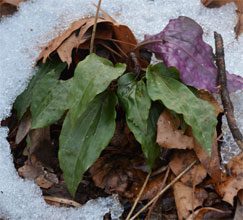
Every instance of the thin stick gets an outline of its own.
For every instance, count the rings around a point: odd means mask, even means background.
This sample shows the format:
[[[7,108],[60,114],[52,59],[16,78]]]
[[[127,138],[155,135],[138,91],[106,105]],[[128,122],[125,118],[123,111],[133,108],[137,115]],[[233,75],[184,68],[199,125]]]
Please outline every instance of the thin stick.
[[[76,202],[75,201],[63,198],[48,196],[44,196],[44,200],[52,202],[54,202],[67,205],[75,207],[81,207],[81,204]]]
[[[241,150],[243,151],[243,136],[237,125],[237,123],[234,114],[234,108],[230,98],[228,89],[227,88],[227,81],[225,64],[224,53],[224,48],[222,36],[216,32],[214,32],[215,43],[216,51],[216,62],[218,69],[218,79],[219,83],[222,102],[224,109],[224,110],[230,130],[235,141]]]
[[[193,162],[183,171],[171,182],[164,188],[149,202],[140,210],[131,218],[130,219],[130,220],[134,220],[137,217],[145,210],[156,200],[166,191],[175,183],[187,172],[195,165],[197,161],[196,160]]]
[[[137,205],[138,202],[142,195],[142,193],[143,193],[146,186],[150,177],[151,173],[152,172],[149,172],[140,191],[130,211],[126,218],[126,220],[129,220],[131,216],[132,215],[134,210]]]
[[[93,53],[94,47],[94,43],[96,31],[98,17],[101,4],[102,0],[99,0],[96,12],[95,20],[94,23],[92,33],[90,45],[90,54]]]
[[[157,202],[159,199],[159,198],[155,200],[149,209],[148,213],[146,217],[146,220],[149,220],[151,215],[154,208],[157,203]],[[168,165],[166,172],[165,177],[164,175],[163,181],[160,187],[160,190],[162,190],[166,182],[170,172],[170,168]]]

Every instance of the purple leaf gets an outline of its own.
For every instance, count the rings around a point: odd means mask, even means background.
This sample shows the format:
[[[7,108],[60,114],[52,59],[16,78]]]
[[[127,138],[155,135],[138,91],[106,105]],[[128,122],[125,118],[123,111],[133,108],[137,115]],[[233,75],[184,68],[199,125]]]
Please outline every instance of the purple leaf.
[[[153,41],[145,47],[154,52],[157,58],[162,59],[167,66],[175,66],[180,72],[180,79],[186,84],[200,89],[204,89],[213,92],[217,92],[217,69],[214,63],[212,47],[202,40],[203,31],[200,25],[190,18],[181,16],[177,19],[170,20],[169,24],[165,28],[162,32],[152,36],[145,35],[145,41]],[[227,73],[228,85],[229,92],[232,92],[243,89],[243,79],[242,77]]]

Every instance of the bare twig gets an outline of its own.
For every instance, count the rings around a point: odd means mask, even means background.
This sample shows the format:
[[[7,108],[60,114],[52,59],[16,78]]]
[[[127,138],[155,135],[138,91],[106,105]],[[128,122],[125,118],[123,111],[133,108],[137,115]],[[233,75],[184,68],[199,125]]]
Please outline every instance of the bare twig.
[[[144,182],[143,186],[142,186],[140,191],[130,211],[126,218],[126,220],[129,220],[131,216],[132,215],[134,210],[137,205],[138,202],[142,195],[142,193],[143,193],[146,186],[150,177],[151,173],[152,172],[149,172]]]
[[[216,62],[218,69],[218,79],[219,83],[222,102],[229,127],[233,137],[235,141],[241,150],[243,151],[243,136],[238,127],[234,115],[234,108],[230,98],[229,93],[227,87],[227,81],[225,64],[224,55],[224,48],[222,36],[216,32],[214,32],[215,43],[216,51]]]
[[[183,171],[173,180],[164,188],[152,199],[141,209],[132,217],[131,216],[130,220],[134,220],[137,217],[144,211],[155,201],[165,192],[175,183],[186,173],[195,165],[197,161],[196,160],[194,161]]]
[[[96,31],[98,16],[99,16],[99,12],[102,0],[99,0],[97,8],[95,17],[95,21],[93,27],[91,39],[90,46],[90,53],[93,53],[94,47],[94,43]]]

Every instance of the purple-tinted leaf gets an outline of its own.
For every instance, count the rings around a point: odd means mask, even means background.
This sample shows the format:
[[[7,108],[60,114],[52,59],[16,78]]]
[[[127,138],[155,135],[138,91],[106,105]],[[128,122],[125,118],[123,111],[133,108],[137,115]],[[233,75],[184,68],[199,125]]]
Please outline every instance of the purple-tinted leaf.
[[[170,20],[169,24],[165,28],[162,32],[152,36],[145,36],[145,41],[153,41],[145,47],[155,53],[156,57],[163,60],[168,67],[173,66],[177,68],[180,72],[180,79],[186,84],[200,89],[204,89],[213,92],[217,92],[217,69],[214,63],[212,48],[202,40],[203,31],[200,25],[190,18],[181,16],[177,19]],[[227,74],[228,84],[228,88],[231,93],[237,90],[243,89],[243,78],[232,74]]]

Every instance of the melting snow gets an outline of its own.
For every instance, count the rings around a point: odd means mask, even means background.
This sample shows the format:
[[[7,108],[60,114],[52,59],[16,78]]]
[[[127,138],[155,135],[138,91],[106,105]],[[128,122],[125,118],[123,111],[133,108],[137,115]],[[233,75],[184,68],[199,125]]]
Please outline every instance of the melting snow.
[[[24,90],[29,80],[34,73],[34,68],[35,60],[40,52],[40,48],[66,28],[73,21],[82,17],[95,13],[95,9],[92,3],[97,3],[97,1],[89,0],[33,0],[22,4],[16,14],[10,17],[2,19],[0,25],[0,121],[10,115],[11,108],[16,96]],[[103,0],[102,8],[119,21],[128,25],[135,33],[138,39],[142,40],[145,33],[154,34],[161,31],[171,18],[175,18],[181,15],[188,16],[194,19],[203,26],[205,40],[214,47],[213,30],[222,34],[225,42],[225,48],[227,69],[233,73],[243,76],[243,53],[243,36],[236,42],[233,29],[236,21],[235,12],[235,7],[232,3],[218,9],[207,9],[202,6],[199,0],[122,0]],[[52,207],[46,204],[41,196],[41,191],[33,182],[23,180],[18,177],[12,162],[12,158],[6,137],[8,131],[5,127],[0,129],[0,218],[19,219],[31,220],[38,219],[101,219],[104,214],[111,211],[115,220],[122,213],[122,209],[117,199],[111,197],[90,202],[83,207],[78,209],[69,209]],[[233,95],[236,113],[242,131],[243,128],[243,122],[241,114],[243,110],[242,99],[242,92]],[[226,125],[224,125],[224,131],[226,134],[226,143],[224,149],[227,151],[232,149],[228,147],[233,141]],[[237,153],[236,149],[233,153]]]

